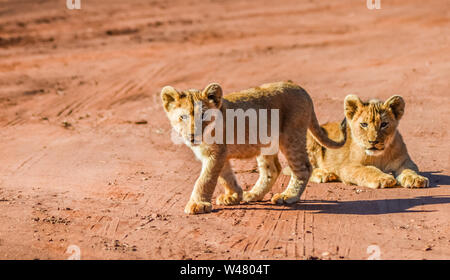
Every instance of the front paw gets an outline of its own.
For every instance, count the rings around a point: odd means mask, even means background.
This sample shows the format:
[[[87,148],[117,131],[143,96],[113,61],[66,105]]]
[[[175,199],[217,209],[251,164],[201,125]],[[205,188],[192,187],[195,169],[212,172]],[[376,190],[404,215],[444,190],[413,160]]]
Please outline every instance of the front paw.
[[[212,207],[211,203],[207,202],[199,202],[189,201],[185,208],[184,212],[187,214],[196,214],[209,213],[212,211]]]
[[[400,185],[406,188],[421,188],[428,187],[429,185],[429,181],[426,177],[415,174],[407,174],[399,176],[399,181]]]
[[[378,177],[375,181],[368,184],[368,187],[375,189],[382,188],[387,188],[396,186],[397,182],[397,180],[391,175],[385,174],[387,175],[381,176],[383,177]]]
[[[242,199],[242,193],[240,196],[238,193],[234,193],[232,194],[222,194],[217,197],[216,202],[217,205],[235,205],[239,204]]]

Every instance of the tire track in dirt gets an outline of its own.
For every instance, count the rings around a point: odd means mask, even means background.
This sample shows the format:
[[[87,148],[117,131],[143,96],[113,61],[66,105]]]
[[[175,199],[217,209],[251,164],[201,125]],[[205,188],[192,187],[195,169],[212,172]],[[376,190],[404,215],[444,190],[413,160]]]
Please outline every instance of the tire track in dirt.
[[[70,101],[70,104],[65,106],[57,115],[61,119],[83,110],[88,111],[94,108],[97,110],[111,110],[114,106],[119,106],[127,102],[128,98],[141,94],[147,97],[150,93],[142,92],[143,89],[149,87],[150,77],[153,79],[160,79],[162,74],[170,76],[170,71],[167,73],[169,69],[175,69],[175,64],[158,64],[152,63],[152,59],[148,61],[144,60],[138,63],[131,63],[124,68],[121,64],[120,70],[121,69],[120,73],[113,74],[105,80],[116,81],[111,84],[104,83],[103,88],[96,88],[93,94],[90,94],[80,100],[75,101],[61,100],[62,104],[66,104]],[[134,73],[129,77],[132,79],[123,79],[123,73]],[[88,87],[80,90],[91,91],[93,87]],[[78,99],[77,95],[70,98],[73,99]]]
[[[108,202],[109,206],[106,206],[108,210],[108,214],[100,216],[95,223],[90,226],[88,236],[91,242],[95,244],[104,250],[112,250],[124,253],[131,251],[135,251],[139,249],[134,243],[128,244],[126,241],[127,237],[133,232],[138,230],[138,226],[142,221],[143,217],[138,213],[140,213],[137,209],[139,202],[144,195],[131,190],[125,190],[119,186],[109,188],[109,200],[113,198],[113,202]],[[106,197],[102,199],[106,201]]]
[[[293,258],[297,253],[295,247],[298,241],[297,238],[289,240],[291,233],[296,236],[299,234],[295,231],[297,219],[295,217],[300,214],[293,211],[289,211],[289,207],[273,205],[269,201],[261,203],[242,204],[243,214],[238,220],[238,224],[234,227],[243,228],[247,233],[245,238],[238,235],[230,240],[228,244],[230,248],[237,252],[241,251],[244,258],[255,258],[255,253],[259,252],[260,256],[269,255],[280,255],[284,248],[284,254],[281,254],[283,258]],[[285,176],[279,176],[284,177],[277,181],[273,189],[278,190],[286,187],[289,181],[289,177]],[[229,215],[226,213],[220,215],[222,219],[228,219],[235,218],[235,215]],[[291,223],[294,219],[294,224]]]
[[[306,211],[303,211],[302,231],[303,239],[303,247],[302,258],[304,259],[313,258],[315,257],[314,252],[314,240],[313,217],[311,213]],[[309,193],[308,191],[309,185],[308,185],[304,192],[303,197],[303,201],[309,201]]]
[[[127,97],[132,96],[139,93],[144,87],[144,85],[148,84],[151,80],[149,78],[158,80],[165,74],[166,76],[170,76],[170,72],[167,70],[176,69],[175,64],[167,63],[155,63],[152,61],[131,67],[134,69],[137,69],[138,73],[136,75],[136,70],[133,72],[134,76],[132,81],[127,88],[124,88],[115,92],[111,97],[108,108],[112,108],[113,105],[119,105],[125,103]],[[96,105],[100,106],[103,104],[98,104]]]
[[[66,95],[54,101],[50,107],[53,112],[56,108],[58,110],[54,113],[60,120],[76,113],[82,110],[87,110],[95,108],[108,109],[108,104],[115,102],[118,96],[132,92],[138,86],[140,86],[146,82],[145,75],[151,73],[145,66],[149,64],[144,60],[139,63],[133,63],[116,65],[116,67],[112,67],[112,69],[119,69],[112,73],[108,73],[108,77],[104,77],[99,81],[111,81],[110,83],[106,82],[100,83],[96,86],[88,85],[83,85],[79,87],[78,92],[92,92],[92,94],[85,94],[81,95],[76,93]],[[123,79],[124,75],[123,73],[134,73],[139,70],[139,76],[133,75],[128,79]],[[45,115],[50,112],[47,108],[39,112],[40,115]],[[9,123],[14,124],[19,120],[14,120]]]
[[[17,156],[14,160],[18,163],[13,165],[14,167],[8,171],[9,176],[28,176],[27,171],[34,166],[38,165],[42,160],[46,158],[49,154],[46,147],[50,147],[59,141],[58,139],[47,141],[39,142],[40,145],[34,145],[39,147],[35,151],[31,151],[30,154],[26,154],[24,159]],[[52,137],[58,138],[61,134],[57,132],[53,132],[49,134]]]
[[[273,229],[271,235],[274,237],[266,242],[266,247],[271,248],[271,255],[287,259],[296,259],[300,254],[299,247],[305,247],[305,242],[304,238],[299,238],[299,226],[298,224],[299,220],[304,220],[306,213],[304,210],[298,209],[296,205],[290,205],[288,206],[284,206],[279,208],[280,214],[277,220],[277,225]],[[281,186],[280,190],[284,190],[289,183],[290,177],[288,176],[280,176],[282,177],[278,184]],[[302,196],[301,200],[299,204],[303,203],[303,200],[306,195],[306,189],[305,192]]]
[[[166,193],[159,197],[157,201],[164,201],[164,203],[159,206],[156,211],[158,213],[165,213],[170,212],[170,210],[182,200],[184,199],[186,205],[189,200],[190,194],[192,190],[195,183],[195,179],[199,176],[194,173],[195,172],[190,172],[186,178],[185,182],[189,182],[187,188],[191,190],[188,196],[185,197],[182,192],[178,191],[180,187],[178,184],[173,184],[172,187],[168,188]],[[184,205],[183,207],[177,211],[184,211]]]

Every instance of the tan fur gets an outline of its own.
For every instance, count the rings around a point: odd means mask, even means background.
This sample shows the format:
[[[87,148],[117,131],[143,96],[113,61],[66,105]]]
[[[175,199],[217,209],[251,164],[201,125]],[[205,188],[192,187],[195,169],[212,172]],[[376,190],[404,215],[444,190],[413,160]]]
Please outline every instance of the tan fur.
[[[164,87],[161,93],[164,108],[173,128],[179,132],[185,140],[186,145],[190,147],[202,162],[202,171],[196,182],[190,199],[184,211],[189,214],[194,214],[210,212],[212,208],[211,199],[218,180],[225,189],[225,193],[220,195],[216,200],[216,204],[229,205],[238,204],[242,200],[247,202],[261,200],[272,187],[281,171],[278,155],[261,155],[261,149],[266,146],[260,143],[254,144],[248,144],[248,125],[246,125],[246,139],[245,144],[207,144],[204,140],[198,144],[191,143],[196,139],[194,121],[185,121],[194,119],[194,102],[201,102],[201,106],[205,109],[218,108],[224,116],[224,129],[226,118],[226,109],[274,109],[279,109],[279,147],[287,159],[290,167],[293,171],[289,185],[283,193],[273,195],[272,203],[294,203],[298,201],[308,181],[312,169],[306,151],[306,135],[308,127],[314,133],[314,137],[324,145],[334,148],[341,147],[346,141],[337,143],[328,139],[318,124],[314,111],[312,101],[305,90],[291,82],[280,82],[267,84],[254,88],[230,94],[222,98],[222,88],[217,84],[211,84],[202,91],[197,90],[179,91],[170,86]],[[259,179],[251,190],[244,193],[236,180],[229,161],[232,158],[250,158],[256,156],[259,170]],[[205,127],[210,124],[203,121],[202,134]],[[269,117],[269,132],[271,126]],[[224,140],[227,132],[224,132]]]
[[[393,96],[385,102],[374,100],[364,103],[355,95],[350,95],[346,97],[344,105],[347,125],[347,132],[348,138],[346,144],[340,149],[332,150],[322,147],[309,134],[307,138],[307,151],[314,170],[309,181],[319,183],[337,181],[373,188],[379,188],[392,187],[398,184],[408,188],[428,187],[428,179],[417,174],[418,170],[417,166],[411,159],[401,136],[397,129],[400,120],[404,112],[405,103],[401,96]],[[324,130],[330,138],[336,141],[343,138],[339,123],[328,123],[322,126]]]

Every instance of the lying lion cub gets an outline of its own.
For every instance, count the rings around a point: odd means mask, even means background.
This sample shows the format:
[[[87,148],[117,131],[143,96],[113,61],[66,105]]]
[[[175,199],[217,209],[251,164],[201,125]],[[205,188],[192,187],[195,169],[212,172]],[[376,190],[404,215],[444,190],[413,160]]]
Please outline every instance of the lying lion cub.
[[[220,195],[216,200],[217,204],[228,205],[239,204],[240,200],[249,201],[261,200],[271,188],[281,171],[281,167],[278,158],[278,148],[271,153],[263,152],[266,147],[274,145],[258,140],[252,144],[250,135],[256,130],[267,124],[272,132],[274,127],[278,128],[276,141],[287,160],[290,167],[293,171],[289,184],[284,192],[273,195],[272,203],[294,203],[298,201],[308,181],[312,170],[306,151],[306,135],[308,127],[317,141],[330,148],[338,148],[345,144],[345,139],[338,143],[330,140],[320,128],[314,112],[312,100],[305,90],[291,82],[281,82],[266,84],[259,87],[238,92],[222,97],[222,90],[220,86],[214,83],[209,85],[202,91],[196,90],[178,91],[172,87],[167,86],[162,89],[161,94],[164,108],[173,128],[183,137],[184,141],[194,152],[198,159],[202,160],[202,171],[196,182],[190,199],[184,210],[189,214],[205,213],[212,211],[211,200],[218,179],[225,189],[225,193]],[[259,172],[259,179],[250,191],[244,193],[238,184],[230,165],[229,158],[249,158],[257,157]],[[246,119],[239,124],[244,123],[245,142],[240,144],[237,138],[239,122],[234,127],[235,119],[228,120],[227,116],[238,110],[248,112],[254,110],[254,114],[248,113],[249,125],[245,125]],[[200,125],[195,118],[199,113],[210,109],[214,109],[223,116],[210,118],[203,116]],[[203,138],[207,133],[215,137],[215,142],[207,141]],[[251,116],[258,119],[253,121],[254,126],[249,130]],[[257,114],[256,111],[269,111],[270,114]],[[277,115],[279,120],[273,121],[273,114]],[[232,131],[227,130],[232,121]],[[221,125],[218,120],[226,122]],[[212,123],[214,134],[210,128]]]
[[[393,96],[385,102],[374,100],[364,103],[356,95],[348,95],[344,103],[347,126],[348,141],[343,147],[336,150],[330,150],[319,145],[309,134],[307,140],[307,147],[309,158],[314,168],[310,181],[319,183],[323,182],[342,181],[346,183],[375,188],[394,187],[397,183],[408,188],[428,187],[428,179],[417,174],[419,168],[411,159],[401,136],[397,129],[400,120],[404,112],[405,102],[401,96]],[[340,130],[340,123],[326,123],[323,128],[331,139],[338,140],[344,137]]]

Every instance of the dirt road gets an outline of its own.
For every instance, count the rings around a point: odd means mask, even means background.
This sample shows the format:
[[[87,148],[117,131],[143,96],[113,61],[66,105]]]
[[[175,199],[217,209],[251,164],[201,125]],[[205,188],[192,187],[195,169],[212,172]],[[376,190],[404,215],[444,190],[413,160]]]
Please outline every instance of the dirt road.
[[[0,1],[0,259],[66,259],[72,254],[66,250],[71,245],[79,246],[82,259],[364,259],[378,252],[367,251],[369,245],[377,245],[382,259],[450,259],[450,168],[449,164],[450,58],[450,6],[447,0],[408,0],[382,1],[382,10],[368,10],[364,1],[302,1],[294,0],[266,1],[196,0],[116,1],[82,0],[82,10],[67,10],[64,1]],[[201,165],[186,146],[173,144],[170,139],[170,126],[160,104],[159,91],[165,84],[180,88],[201,88],[212,81],[219,82],[228,93],[268,82],[290,79],[301,85],[311,94],[320,123],[341,120],[343,116],[343,98],[350,93],[383,99],[398,93],[406,99],[406,112],[399,127],[412,156],[432,184],[432,188],[415,190],[401,188],[378,190],[340,184],[310,184],[298,204],[289,207],[271,205],[269,200],[273,192],[279,192],[288,182],[288,176],[281,176],[265,202],[229,207],[214,206],[214,213],[188,217],[182,213]],[[255,161],[233,161],[239,182],[247,190],[257,178]],[[215,196],[224,190],[218,187]]]

